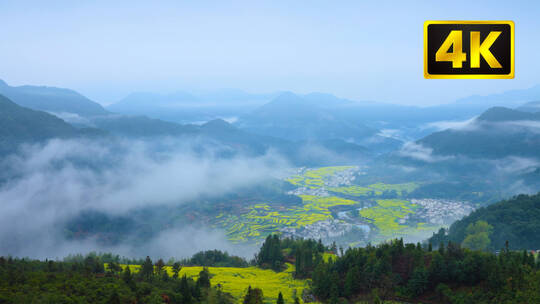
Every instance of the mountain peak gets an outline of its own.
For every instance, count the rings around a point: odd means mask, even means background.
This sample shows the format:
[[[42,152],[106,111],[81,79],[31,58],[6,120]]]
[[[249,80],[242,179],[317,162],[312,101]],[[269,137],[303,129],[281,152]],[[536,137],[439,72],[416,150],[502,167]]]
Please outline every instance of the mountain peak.
[[[109,113],[99,104],[72,90],[68,89],[53,87],[27,85],[12,87],[1,81],[0,84],[0,93],[19,105],[25,107],[35,110],[48,112],[61,113],[74,113],[83,116],[105,115]]]
[[[301,100],[302,98],[298,95],[292,92],[288,91],[286,91],[277,96],[273,101],[284,101],[297,100]]]
[[[526,103],[516,109],[516,110],[526,112],[532,113],[536,113],[540,112],[540,101],[532,101],[527,103]]]
[[[237,130],[234,126],[222,119],[215,119],[210,121],[209,121],[202,125],[201,126],[202,129],[209,130]]]
[[[478,120],[485,121],[490,121],[494,122],[501,121],[524,120],[536,120],[536,118],[533,114],[512,109],[504,107],[492,107],[481,114],[478,118]]]

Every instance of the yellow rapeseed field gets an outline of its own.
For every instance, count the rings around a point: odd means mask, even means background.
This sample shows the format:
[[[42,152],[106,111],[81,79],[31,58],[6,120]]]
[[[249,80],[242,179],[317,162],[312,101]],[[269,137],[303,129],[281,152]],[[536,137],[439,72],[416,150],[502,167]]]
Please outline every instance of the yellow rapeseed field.
[[[287,268],[284,272],[276,272],[272,270],[267,270],[254,267],[239,268],[235,267],[208,267],[211,277],[211,282],[212,286],[220,285],[223,291],[229,293],[241,303],[247,289],[250,284],[252,288],[260,288],[263,292],[265,302],[272,303],[276,302],[279,292],[282,292],[286,303],[294,303],[294,296],[297,295],[302,303],[301,297],[303,289],[307,286],[307,280],[298,280],[293,278],[294,265],[288,263]],[[181,268],[180,277],[184,275],[190,277],[197,278],[203,267],[188,267]],[[129,265],[131,272],[139,272],[140,266],[138,265]],[[173,274],[171,266],[164,266],[171,277]],[[126,264],[121,266],[125,268]]]

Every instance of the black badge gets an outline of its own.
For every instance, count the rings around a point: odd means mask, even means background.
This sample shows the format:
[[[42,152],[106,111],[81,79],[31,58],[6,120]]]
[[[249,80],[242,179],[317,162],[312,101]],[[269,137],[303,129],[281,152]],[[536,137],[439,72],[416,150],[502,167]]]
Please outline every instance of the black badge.
[[[424,25],[424,76],[428,79],[479,79],[483,78],[500,79],[509,79],[514,78],[514,23],[510,21],[426,21]]]

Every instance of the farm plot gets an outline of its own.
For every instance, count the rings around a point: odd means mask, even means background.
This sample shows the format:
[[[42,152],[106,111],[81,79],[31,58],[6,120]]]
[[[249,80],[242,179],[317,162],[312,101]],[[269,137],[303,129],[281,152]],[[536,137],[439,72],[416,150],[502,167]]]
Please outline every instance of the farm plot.
[[[275,303],[277,299],[279,292],[282,292],[284,299],[286,303],[294,303],[294,297],[297,296],[301,299],[303,289],[307,287],[307,281],[294,279],[293,274],[295,269],[293,264],[287,264],[287,270],[280,272],[275,272],[271,270],[262,269],[255,267],[240,268],[236,267],[208,267],[211,278],[211,283],[213,286],[220,285],[223,291],[229,293],[240,303],[249,285],[253,288],[260,288],[263,292],[264,299],[266,303]],[[203,267],[182,267],[179,276],[185,275],[196,279]],[[131,272],[137,272],[140,270],[140,265],[129,265]],[[172,276],[172,266],[165,266],[164,269]],[[123,269],[128,265],[122,265]]]

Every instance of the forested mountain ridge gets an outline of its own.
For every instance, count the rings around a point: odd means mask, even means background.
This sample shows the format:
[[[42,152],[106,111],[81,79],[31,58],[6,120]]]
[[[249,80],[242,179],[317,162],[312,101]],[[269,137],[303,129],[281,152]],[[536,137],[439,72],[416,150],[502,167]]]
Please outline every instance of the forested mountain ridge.
[[[290,92],[286,92],[254,110],[239,117],[235,125],[242,129],[252,133],[276,137],[294,141],[324,141],[337,139],[357,144],[380,153],[390,151],[400,146],[401,142],[397,139],[381,136],[378,129],[366,125],[358,119],[345,119],[336,113],[335,109],[348,104],[352,101],[337,98],[327,94],[315,93],[302,96]]]
[[[135,115],[143,115],[172,122],[183,123],[192,123],[211,120],[219,118],[232,118],[251,110],[272,99],[278,93],[264,94],[252,94],[236,89],[222,89],[218,90],[195,92],[178,91],[168,94],[163,94],[147,92],[138,92],[132,93],[117,102],[107,106],[107,110],[120,114]]]
[[[69,124],[53,115],[41,111],[37,111],[25,108],[16,104],[4,96],[0,95],[0,122],[2,126],[0,129],[0,138],[20,141],[23,140],[38,140],[55,137],[62,137],[73,136],[77,134],[77,129],[73,127]]]
[[[240,127],[260,134],[271,135],[291,140],[329,139],[343,137],[361,137],[372,136],[376,134],[377,130],[361,124],[362,123],[352,124],[338,119],[328,112],[323,111],[318,108],[316,103],[311,102],[307,99],[292,93],[283,93],[272,101],[241,117],[237,124]]]
[[[96,136],[103,135],[106,133],[99,130],[90,128],[78,129],[55,116],[41,111],[32,110],[18,105],[0,94],[0,154],[5,154],[14,151],[21,143],[35,143],[54,138],[71,138],[87,136]]]
[[[20,105],[31,109],[62,114],[67,113],[71,113],[86,117],[88,116],[105,115],[110,114],[101,105],[72,90],[54,87],[38,86],[32,86],[28,85],[15,87],[10,86],[0,79],[0,93]]]
[[[461,155],[478,158],[501,158],[510,156],[531,157],[539,157],[538,151],[540,151],[540,122],[540,114],[523,112],[501,107],[495,107],[486,111],[475,120],[459,128],[449,129],[431,134],[416,142],[426,147],[432,149],[433,153],[439,155]]]
[[[429,240],[434,245],[449,241],[460,244],[464,242],[467,237],[479,238],[478,231],[474,231],[474,226],[479,222],[486,222],[489,226],[485,229],[486,236],[490,239],[480,241],[485,243],[485,248],[494,251],[505,247],[507,241],[510,249],[525,250],[540,250],[540,193],[535,195],[519,195],[507,200],[504,200],[486,207],[478,209],[462,219],[453,223],[448,230],[441,230]]]
[[[540,113],[536,112],[536,113],[527,112],[516,109],[516,110],[508,108],[502,107],[492,107],[480,115],[477,120],[488,122],[516,121],[540,120]]]

